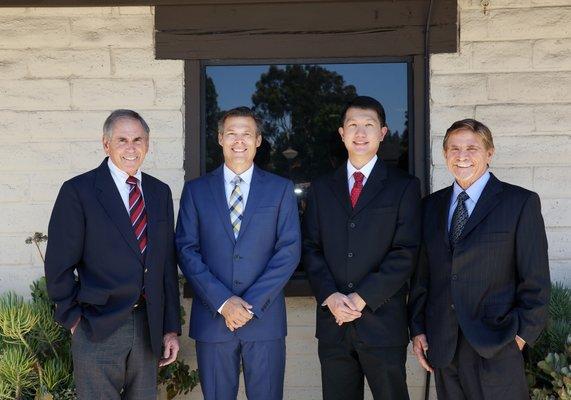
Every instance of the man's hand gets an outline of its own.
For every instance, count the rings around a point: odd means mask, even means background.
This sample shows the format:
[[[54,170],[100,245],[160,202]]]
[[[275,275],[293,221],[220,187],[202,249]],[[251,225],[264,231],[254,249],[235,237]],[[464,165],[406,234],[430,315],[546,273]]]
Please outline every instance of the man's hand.
[[[71,333],[71,335],[73,335],[79,324],[81,320],[81,315],[74,323],[70,329]]]
[[[159,366],[162,367],[167,365],[175,361],[180,348],[178,337],[177,333],[166,333],[163,338],[163,348],[164,346],[163,358],[159,362]]]
[[[350,322],[358,318],[362,315],[358,308],[348,296],[342,294],[342,293],[337,292],[330,295],[324,302],[334,316],[336,321],[339,326],[346,322]]]
[[[366,305],[366,303],[358,293],[354,292],[348,295],[349,298],[357,308],[357,309],[360,313],[364,308]]]
[[[243,326],[248,322],[249,322],[253,315],[248,311],[253,307],[241,298],[237,296],[233,296],[228,299],[222,308],[221,313],[225,319],[226,325],[231,332]]]
[[[428,345],[427,340],[425,334],[421,334],[413,337],[413,352],[416,356],[418,361],[423,368],[427,371],[433,373],[433,368],[429,364],[426,358],[426,352],[428,349]]]
[[[515,340],[518,347],[521,352],[526,344],[525,340],[524,340],[520,337],[516,335]]]

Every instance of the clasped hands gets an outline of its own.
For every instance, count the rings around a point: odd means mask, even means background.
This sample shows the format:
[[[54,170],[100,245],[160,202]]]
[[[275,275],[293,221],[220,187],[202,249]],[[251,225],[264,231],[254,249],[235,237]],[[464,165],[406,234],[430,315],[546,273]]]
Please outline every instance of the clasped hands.
[[[252,309],[252,305],[251,305],[241,298],[237,296],[232,296],[225,303],[220,311],[225,320],[226,325],[231,332],[235,331],[237,329],[242,327],[248,322],[252,319],[253,315],[250,311]]]
[[[362,299],[360,295],[355,292],[347,295],[337,292],[332,294],[325,300],[324,305],[326,305],[334,316],[336,323],[340,326],[344,323],[353,321],[362,316],[362,311],[366,305],[366,302]]]

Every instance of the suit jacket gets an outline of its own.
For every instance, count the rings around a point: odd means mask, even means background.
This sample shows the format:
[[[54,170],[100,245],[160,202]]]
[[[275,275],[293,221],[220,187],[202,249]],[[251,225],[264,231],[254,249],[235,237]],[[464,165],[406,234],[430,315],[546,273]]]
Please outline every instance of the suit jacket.
[[[199,342],[227,342],[236,336],[247,341],[276,339],[286,337],[286,319],[285,302],[282,290],[299,263],[301,245],[298,210],[292,182],[254,167],[250,189],[238,237],[234,237],[227,200],[225,196],[223,166],[206,175],[186,183],[182,195],[176,233],[176,241],[181,269],[197,295],[192,303],[190,326],[190,336]],[[239,296],[253,306],[254,318],[244,326],[233,333],[226,327],[224,319],[217,311],[225,301],[233,295]]]
[[[149,326],[153,352],[160,357],[163,334],[170,332],[180,332],[180,307],[174,236],[174,218],[171,191],[167,185],[143,172],[141,181],[148,221],[147,226],[148,242],[145,261],[143,261],[129,216],[109,170],[106,158],[98,168],[73,178],[63,184],[54,206],[49,224],[45,268],[48,293],[56,305],[55,319],[68,329],[81,316],[83,325],[89,338],[96,341],[106,338],[124,322],[140,297],[143,284],[145,289]],[[79,279],[74,278],[74,270]]]
[[[408,344],[406,308],[406,296],[408,292],[408,281],[415,265],[420,239],[420,197],[419,180],[395,168],[387,167],[379,158],[366,182],[354,210],[350,203],[346,164],[332,174],[312,182],[304,222],[304,263],[312,288],[317,300],[317,338],[329,342],[340,342],[348,324],[337,326],[333,315],[328,308],[320,306],[330,294],[336,292],[347,294],[357,292],[367,303],[361,318],[353,322],[360,339],[369,345],[382,346],[399,346]]]
[[[419,264],[414,276],[409,304],[411,317],[410,326],[412,337],[425,332],[429,344],[428,357],[434,367],[444,367],[450,363],[454,355],[459,327],[470,344],[482,357],[491,358],[518,335],[530,345],[534,343],[546,323],[550,284],[546,237],[538,194],[500,181],[492,174],[466,224],[453,252],[448,239],[448,216],[453,189],[449,187],[436,192],[425,199],[423,207],[423,238]]]

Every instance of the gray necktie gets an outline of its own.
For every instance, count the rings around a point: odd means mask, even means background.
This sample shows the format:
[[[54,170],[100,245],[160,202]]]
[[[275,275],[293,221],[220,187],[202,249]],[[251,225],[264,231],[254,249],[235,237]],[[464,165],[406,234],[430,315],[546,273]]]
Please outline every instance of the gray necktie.
[[[239,184],[244,181],[242,179],[239,175],[236,175],[231,182],[234,186],[230,198],[230,205],[229,209],[230,213],[230,218],[235,238],[237,238],[239,233],[244,210],[242,193]]]
[[[462,191],[458,196],[457,201],[457,205],[452,217],[452,220],[450,230],[450,244],[453,249],[462,233],[467,221],[469,217],[468,211],[466,207],[465,202],[469,197],[465,191]]]

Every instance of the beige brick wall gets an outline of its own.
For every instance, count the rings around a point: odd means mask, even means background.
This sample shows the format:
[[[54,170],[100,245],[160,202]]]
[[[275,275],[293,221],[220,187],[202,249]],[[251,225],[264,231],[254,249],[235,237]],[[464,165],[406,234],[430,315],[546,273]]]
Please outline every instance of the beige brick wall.
[[[537,191],[541,196],[549,243],[549,254],[553,279],[571,284],[571,162],[571,23],[571,0],[491,0],[488,14],[484,15],[479,0],[459,0],[460,16],[460,48],[458,53],[431,56],[431,102],[432,189],[437,190],[452,183],[445,167],[441,149],[443,136],[447,127],[456,120],[468,117],[479,119],[490,127],[495,137],[496,153],[491,169],[501,179]]]
[[[140,112],[151,126],[151,147],[143,168],[171,185],[177,204],[183,184],[183,61],[158,61],[154,59],[154,10],[150,7],[102,7],[98,8],[0,8],[0,169],[0,292],[11,289],[27,294],[30,281],[44,273],[35,248],[24,243],[24,239],[35,231],[46,231],[53,202],[63,181],[97,166],[104,156],[101,144],[101,127],[107,115],[115,108],[131,108]]]

